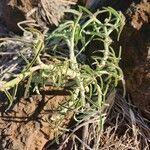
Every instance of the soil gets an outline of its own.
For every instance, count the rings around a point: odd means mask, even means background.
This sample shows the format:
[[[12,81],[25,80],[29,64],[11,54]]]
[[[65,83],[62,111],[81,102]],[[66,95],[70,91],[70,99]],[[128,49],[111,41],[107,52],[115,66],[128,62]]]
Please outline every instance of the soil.
[[[42,95],[33,95],[27,99],[19,98],[8,112],[4,112],[4,107],[6,102],[3,96],[1,94],[0,96],[0,150],[42,150],[47,142],[54,139],[54,135],[58,129],[57,124],[60,123],[59,125],[63,127],[67,126],[72,115],[69,113],[61,123],[58,114],[55,113],[59,106],[63,104],[66,100],[68,96],[68,92],[61,89],[57,91],[49,88],[43,90]],[[96,9],[96,7],[111,6],[118,10],[120,10],[125,14],[126,18],[126,24],[121,36],[120,40],[120,44],[122,47],[122,55],[121,66],[124,72],[126,83],[126,87],[129,100],[147,120],[150,120],[150,0],[138,0],[126,1],[122,0],[110,1],[108,0],[103,3],[95,4],[92,9]],[[17,1],[11,0],[1,0],[0,3],[0,36],[5,36],[9,35],[9,32],[12,31],[17,33],[21,32],[17,26],[17,23],[26,19],[35,19],[38,24],[43,27],[49,24],[53,24],[58,25],[64,14],[63,12],[66,7],[70,7],[71,3],[65,3],[61,0],[52,0],[50,6],[47,10],[50,14],[50,20],[45,17],[40,15],[37,19],[34,14],[27,16],[26,15],[27,12],[31,11],[31,9],[37,7],[36,13],[43,12],[43,9],[41,9],[41,5],[35,0],[34,1],[28,0],[25,2],[22,0]],[[89,7],[90,5],[90,1],[79,1],[80,5],[81,3]],[[73,0],[69,2],[78,2]],[[46,3],[46,0],[42,1]],[[59,10],[62,12],[56,12]],[[5,24],[7,27],[6,29]]]
[[[50,89],[48,86],[47,90],[42,91],[40,95],[33,95],[32,97],[25,99],[22,98],[15,102],[14,104],[9,111],[5,112],[3,108],[4,108],[4,104],[1,104],[0,121],[0,148],[1,150],[5,149],[12,150],[34,150],[38,149],[41,150],[48,141],[54,139],[56,135],[57,132],[58,135],[62,133],[57,129],[60,127],[65,128],[69,122],[72,115],[72,113],[68,113],[68,115],[63,118],[63,121],[57,112],[57,109],[61,107],[66,100],[68,93],[67,91],[61,90],[56,89],[58,90]]]

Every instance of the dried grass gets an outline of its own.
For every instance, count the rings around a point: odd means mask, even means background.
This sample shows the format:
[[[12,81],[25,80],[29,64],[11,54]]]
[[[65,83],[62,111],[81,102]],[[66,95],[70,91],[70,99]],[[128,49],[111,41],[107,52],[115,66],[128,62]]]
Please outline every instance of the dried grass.
[[[150,127],[148,124],[149,122],[145,119],[143,117],[136,109],[136,108],[128,103],[122,96],[117,93],[116,92],[115,100],[105,122],[104,129],[99,131],[98,126],[98,122],[95,121],[97,117],[96,113],[93,118],[88,119],[84,122],[75,126],[71,133],[72,134],[65,134],[61,137],[63,137],[62,142],[57,148],[57,149],[62,150],[67,150],[69,149],[76,150],[80,149],[85,150],[149,150],[150,148],[149,146],[150,142]],[[50,146],[46,148],[53,148],[53,145]]]
[[[114,105],[106,121],[107,126],[104,132],[102,137],[103,141],[101,147],[101,149],[110,149],[117,150],[117,149],[121,150],[125,149],[126,150],[130,149],[133,150],[147,150],[149,149],[150,139],[150,127],[148,124],[149,122],[145,119],[143,117],[136,109],[135,107],[131,105],[123,98],[118,94],[116,94],[116,97]]]

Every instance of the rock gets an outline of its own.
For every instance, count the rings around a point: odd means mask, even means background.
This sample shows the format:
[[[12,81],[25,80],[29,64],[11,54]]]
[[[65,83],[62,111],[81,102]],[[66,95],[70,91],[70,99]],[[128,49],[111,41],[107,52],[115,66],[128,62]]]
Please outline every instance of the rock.
[[[141,27],[141,29],[137,30],[130,26],[129,28],[125,27],[121,37],[122,53],[122,60],[121,62],[125,77],[126,83],[126,89],[130,96],[130,99],[132,102],[144,116],[148,119],[150,119],[150,69],[150,56],[149,58],[150,50],[150,24],[148,23]]]
[[[0,3],[0,20],[2,20],[9,29],[14,32],[17,33],[21,31],[18,26],[17,24],[20,22],[27,20],[28,20],[28,22],[24,22],[25,25],[29,25],[30,26],[34,24],[34,25],[44,28],[46,25],[51,26],[51,25],[58,26],[58,25],[64,16],[64,11],[74,5],[77,4],[86,6],[87,8],[91,8],[95,9],[98,4],[108,0],[16,0],[1,0]],[[30,19],[30,24],[29,22]],[[32,23],[31,21],[32,19]]]
[[[142,26],[150,21],[150,1],[148,0],[141,0],[141,2],[140,3],[136,5],[134,2],[131,7],[128,11],[129,11],[129,16],[131,19],[131,24],[135,29],[139,30]]]
[[[19,27],[18,29],[17,23],[25,20],[34,20],[36,24],[37,24],[41,27],[45,26],[46,25],[52,24],[57,26],[63,17],[64,15],[64,10],[72,5],[75,5],[77,2],[77,0],[71,0],[67,1],[63,0],[39,0],[41,1],[35,0],[1,0],[0,3],[0,20],[2,20],[7,26],[10,30],[17,33],[18,31],[19,33]]]

